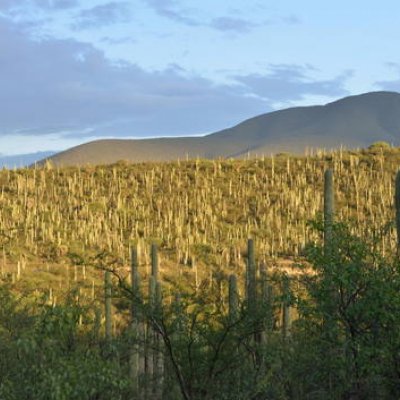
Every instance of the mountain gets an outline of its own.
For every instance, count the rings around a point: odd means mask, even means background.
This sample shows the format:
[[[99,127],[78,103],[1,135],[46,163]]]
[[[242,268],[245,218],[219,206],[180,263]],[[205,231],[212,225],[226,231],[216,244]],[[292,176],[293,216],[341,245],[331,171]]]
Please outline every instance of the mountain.
[[[298,107],[267,113],[247,120],[233,127],[202,137],[190,137],[123,140],[99,140],[77,146],[48,158],[57,165],[105,164],[123,160],[136,162],[149,161],[162,161],[191,158],[243,157],[249,155],[268,155],[279,152],[292,152],[301,154],[308,148],[336,148],[342,145],[346,147],[365,147],[376,141],[385,141],[396,145],[400,145],[400,94],[395,92],[373,92],[344,98],[322,106]]]
[[[0,168],[7,168],[9,169],[23,167],[32,164],[41,160],[46,157],[48,158],[57,153],[53,151],[44,151],[42,152],[38,152],[26,154],[8,155],[0,155]]]

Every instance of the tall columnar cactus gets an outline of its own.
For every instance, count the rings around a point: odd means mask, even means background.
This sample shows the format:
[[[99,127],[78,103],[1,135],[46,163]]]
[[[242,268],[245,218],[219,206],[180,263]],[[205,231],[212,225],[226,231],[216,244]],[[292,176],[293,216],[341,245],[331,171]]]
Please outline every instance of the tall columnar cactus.
[[[238,313],[239,300],[237,283],[237,279],[236,275],[233,274],[229,276],[229,316],[231,321],[233,321],[237,319]]]
[[[328,259],[328,267],[325,273],[330,274],[331,269],[329,265],[330,261],[329,260],[333,254],[333,242],[332,244],[333,234],[334,208],[334,192],[333,173],[331,169],[325,170],[324,183],[324,252]],[[335,326],[336,322],[334,318],[336,300],[338,295],[332,280],[330,280],[328,284],[328,291],[330,299],[325,318],[324,319],[324,328],[332,338],[332,343],[334,343],[334,337],[336,330]],[[326,350],[328,357],[333,358],[335,350],[328,343]],[[333,377],[333,373],[331,371],[328,378],[331,383]],[[285,334],[285,327],[284,329],[284,336]]]
[[[151,380],[154,374],[154,358],[155,354],[154,349],[154,331],[150,320],[147,327],[146,350],[146,370],[148,375]],[[148,304],[150,318],[154,318],[155,312],[156,287],[156,281],[153,275],[149,279]]]
[[[284,274],[283,281],[283,299],[282,326],[282,333],[284,337],[284,338],[288,338],[290,334],[291,324],[291,319],[290,296],[290,280],[288,276]]]
[[[162,400],[164,377],[164,362],[163,341],[160,333],[155,333],[155,343],[154,366],[154,375],[155,379],[154,392],[154,400]],[[155,295],[155,318],[161,317],[162,311],[162,287],[160,281],[156,282]]]
[[[105,271],[105,326],[105,335],[107,340],[110,341],[112,338],[112,290],[111,275],[110,271]]]
[[[228,296],[229,310],[229,322],[232,324],[237,322],[239,314],[239,295],[237,281],[237,277],[234,273],[229,276]],[[238,387],[240,381],[239,377],[239,373],[236,369],[232,371],[232,376],[234,384]],[[232,350],[237,357],[239,357],[239,348],[235,346]]]
[[[150,376],[153,380],[155,384],[153,387],[153,398],[160,399],[162,395],[163,375],[163,355],[161,347],[161,338],[150,324],[148,327],[148,342],[147,369]],[[149,304],[151,312],[153,318],[153,322],[156,321],[160,314],[162,309],[162,296],[161,285],[159,281],[159,270],[158,247],[154,242],[151,247],[151,276],[149,280]]]
[[[162,312],[162,286],[160,281],[156,281],[155,296],[155,312],[157,317],[161,317],[160,316]]]
[[[137,310],[136,303],[137,301],[140,297],[140,277],[138,268],[139,264],[138,257],[138,252],[137,247],[133,247],[131,250],[131,287],[133,295],[136,301],[135,300],[132,304],[132,318],[136,318],[136,314]]]
[[[155,311],[156,297],[156,286],[157,282],[154,276],[153,275],[149,277],[149,285],[148,300],[149,310],[151,314],[152,315],[153,315]]]
[[[333,173],[332,169],[325,170],[324,179],[324,243],[325,253],[329,255],[331,250],[332,232],[332,228],[334,216],[334,194]]]
[[[157,283],[158,280],[158,248],[156,244],[154,242],[151,246],[151,274],[154,278]]]
[[[192,269],[194,270],[195,286],[195,292],[197,293],[199,289],[198,271],[197,263],[195,257],[192,257]]]
[[[184,312],[181,296],[180,292],[175,292],[172,302],[172,306],[174,311],[175,324],[175,328],[171,332],[171,347],[170,349],[171,353],[174,353],[176,344],[180,343],[184,331],[183,330],[184,326],[182,320]],[[169,389],[170,394],[169,398],[177,399],[181,399],[181,389],[179,386],[177,378],[178,371],[173,364],[170,356],[165,358],[164,368],[165,370],[165,379],[168,381],[166,385]]]
[[[397,241],[397,253],[400,254],[400,170],[399,170],[396,175],[395,186],[395,199],[396,219]]]
[[[140,278],[138,270],[138,254],[137,249],[135,246],[131,251],[131,287],[132,293],[131,318],[132,340],[133,338],[132,348],[130,354],[130,375],[133,389],[135,393],[139,393],[139,376],[145,372],[140,370],[140,343],[143,339],[140,335],[140,329],[139,329],[141,322],[140,312],[138,304],[140,300]]]
[[[268,284],[268,280],[267,269],[265,263],[261,263],[260,266],[260,284],[261,300],[263,304],[267,304],[269,302],[270,298],[269,299],[270,293],[270,288]]]
[[[249,312],[254,312],[256,307],[256,267],[255,258],[254,243],[253,239],[248,239],[247,256],[247,271],[246,275],[247,281],[247,288],[246,292],[247,300],[247,305]]]
[[[102,313],[101,308],[100,308],[96,306],[95,310],[94,311],[94,318],[93,337],[94,341],[96,342],[99,340],[100,336],[101,325]]]
[[[139,268],[138,251],[137,247],[133,247],[131,251],[131,287],[133,299],[131,306],[131,321],[139,322],[142,318],[140,306],[141,304],[141,280],[139,272]]]
[[[263,333],[261,338],[265,343],[266,339],[266,333],[272,331],[274,323],[273,306],[273,290],[272,286],[268,282],[268,278],[267,267],[263,262],[260,266],[260,287],[261,301],[266,314],[265,316]]]

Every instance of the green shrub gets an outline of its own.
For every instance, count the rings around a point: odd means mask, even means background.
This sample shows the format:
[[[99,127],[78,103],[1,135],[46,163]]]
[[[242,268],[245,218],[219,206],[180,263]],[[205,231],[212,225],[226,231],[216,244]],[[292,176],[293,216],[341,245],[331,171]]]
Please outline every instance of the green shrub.
[[[368,150],[372,150],[373,151],[382,149],[383,150],[387,150],[391,148],[392,146],[388,143],[384,141],[379,141],[372,143],[368,148]]]

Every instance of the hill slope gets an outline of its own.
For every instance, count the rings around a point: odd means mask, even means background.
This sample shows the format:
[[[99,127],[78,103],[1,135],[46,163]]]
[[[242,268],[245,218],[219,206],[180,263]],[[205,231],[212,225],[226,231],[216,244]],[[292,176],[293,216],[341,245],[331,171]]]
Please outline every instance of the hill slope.
[[[32,164],[41,160],[45,157],[50,157],[57,153],[53,151],[42,151],[44,152],[39,152],[24,154],[11,155],[7,156],[3,155],[0,155],[0,168],[4,167],[10,169],[23,167],[27,165]]]
[[[202,137],[163,138],[130,140],[100,140],[88,143],[70,149],[49,158],[58,165],[103,164],[115,162],[122,159],[136,162],[149,161],[164,161],[177,159],[192,158],[242,157],[248,154],[269,154],[279,152],[287,152],[303,153],[306,148],[335,148],[341,145],[349,147],[365,147],[375,141],[385,141],[398,145],[400,141],[400,94],[393,92],[373,92],[345,98],[322,106],[296,107],[264,114],[247,120],[233,127]]]

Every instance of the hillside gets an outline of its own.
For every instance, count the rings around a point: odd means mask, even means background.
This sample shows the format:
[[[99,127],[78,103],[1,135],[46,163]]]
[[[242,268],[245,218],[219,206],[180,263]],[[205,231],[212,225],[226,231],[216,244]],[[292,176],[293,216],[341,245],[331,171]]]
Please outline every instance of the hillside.
[[[329,166],[334,167],[337,184],[338,219],[357,221],[357,231],[360,235],[373,233],[392,220],[393,182],[400,160],[399,148],[374,148],[376,149],[303,157],[288,157],[284,155],[273,158],[242,160],[197,160],[179,162],[134,164],[120,163],[108,166],[55,168],[48,167],[0,171],[0,184],[2,188],[0,222],[2,228],[3,272],[18,273],[16,263],[26,261],[27,267],[22,276],[35,266],[58,265],[82,264],[80,257],[86,258],[105,250],[127,262],[129,258],[129,245],[138,241],[144,250],[153,239],[159,243],[164,266],[175,274],[177,270],[190,264],[193,256],[200,271],[202,265],[226,266],[237,268],[242,265],[241,251],[249,235],[256,239],[257,250],[268,260],[286,259],[300,255],[305,244],[316,237],[306,222],[323,210],[322,191],[323,172]],[[382,244],[390,250],[396,245],[392,234],[389,240]]]
[[[327,338],[330,333],[325,316],[334,315],[341,339],[351,338],[347,322],[356,320],[357,335],[354,342],[368,357],[360,358],[376,378],[376,364],[370,356],[377,349],[374,325],[382,332],[379,354],[385,349],[384,373],[391,377],[394,369],[392,358],[399,350],[400,276],[396,254],[396,238],[393,207],[394,182],[400,159],[400,148],[376,145],[367,150],[330,153],[304,157],[282,155],[278,157],[230,160],[194,160],[165,163],[121,163],[105,166],[54,168],[49,163],[44,167],[0,171],[0,213],[2,256],[0,263],[0,341],[2,348],[0,372],[13,383],[13,397],[0,386],[0,399],[31,399],[31,387],[39,387],[37,399],[93,399],[94,386],[102,396],[116,382],[121,382],[111,395],[97,398],[144,399],[126,394],[135,382],[136,388],[147,387],[158,376],[162,376],[168,395],[147,397],[157,400],[207,400],[221,397],[221,374],[209,386],[217,390],[211,397],[178,397],[168,387],[175,387],[176,375],[167,362],[167,368],[144,369],[139,381],[136,365],[148,365],[156,354],[166,360],[176,353],[185,380],[199,382],[217,357],[233,367],[221,369],[227,392],[231,386],[232,371],[247,379],[251,372],[254,383],[260,376],[260,368],[254,362],[254,352],[269,358],[260,357],[263,372],[271,369],[271,356],[277,368],[268,377],[272,389],[282,382],[282,370],[286,375],[285,388],[298,379],[303,389],[305,380],[312,378],[308,392],[313,393],[321,384],[318,374],[324,367],[328,376],[332,369],[325,359]],[[309,220],[314,220],[324,207],[324,170],[333,167],[336,220],[350,223],[350,229],[335,227],[334,256],[323,257],[322,234]],[[342,365],[353,371],[352,359],[341,340],[334,352],[343,355]],[[55,397],[48,382],[52,378],[67,396]],[[348,397],[344,395],[336,398],[395,399],[394,390],[387,396]],[[329,293],[340,293],[332,311]],[[132,365],[130,354],[142,354],[141,361]],[[29,388],[20,384],[21,373],[29,378]],[[154,339],[161,329],[168,342]],[[248,394],[246,384],[241,399],[257,398]],[[223,356],[219,351],[221,339],[226,337]],[[324,354],[320,365],[315,362],[314,354]],[[349,232],[365,238],[367,247]],[[302,391],[296,399],[312,398]],[[270,398],[276,400],[293,398],[289,395]],[[75,391],[75,387],[86,389],[87,395]],[[132,260],[133,292],[129,275]],[[329,384],[320,399],[328,398]],[[132,343],[131,326],[138,335]],[[239,398],[234,394],[224,398],[230,400]]]
[[[393,92],[373,92],[349,97],[321,106],[298,107],[267,113],[247,120],[233,127],[202,137],[194,137],[118,140],[100,140],[77,146],[48,158],[57,165],[107,164],[122,160],[137,162],[152,161],[166,161],[190,158],[240,158],[249,155],[258,155],[285,152],[301,154],[308,148],[337,148],[342,145],[348,148],[365,147],[376,141],[385,141],[398,145],[400,141],[400,94]]]
[[[27,165],[32,164],[46,157],[50,157],[56,153],[53,151],[44,151],[42,152],[38,152],[26,154],[12,155],[7,156],[5,155],[0,155],[0,168],[20,168]]]

